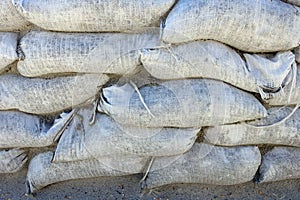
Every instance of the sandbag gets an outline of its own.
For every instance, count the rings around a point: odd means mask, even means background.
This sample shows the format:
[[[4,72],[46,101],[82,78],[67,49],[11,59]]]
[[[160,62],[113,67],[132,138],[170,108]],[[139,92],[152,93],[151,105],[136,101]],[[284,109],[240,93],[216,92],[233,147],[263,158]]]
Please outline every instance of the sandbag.
[[[108,81],[108,77],[105,75],[93,75],[89,74],[76,76],[60,77],[49,79],[38,79],[40,78],[32,79],[10,74],[0,76],[0,110],[5,110],[16,109],[24,112],[36,114],[46,114],[60,112],[64,110],[83,103],[89,99],[94,98],[101,86]]]
[[[165,22],[162,26],[162,40],[168,43],[181,43],[195,40],[206,39],[210,39],[222,42],[241,50],[249,52],[272,52],[288,50],[298,46],[300,41],[300,8],[283,2],[279,0],[262,0],[258,1],[248,0],[224,0],[218,1],[196,0],[179,0],[168,16]]]
[[[295,61],[295,55],[290,51],[277,53],[276,55],[270,58],[257,54],[244,54],[246,62],[241,58],[241,56],[232,49],[227,46],[217,42],[211,41],[199,41],[175,46],[171,46],[167,48],[157,49],[146,49],[141,51],[141,61],[148,72],[155,77],[161,79],[174,79],[197,78],[201,77],[221,80],[235,86],[251,92],[260,92],[263,90],[267,92],[277,91],[284,88],[282,87],[286,84],[288,75],[292,73],[292,65]]]
[[[26,19],[34,24],[47,30],[70,32],[101,32],[105,31],[108,32],[134,30],[142,29],[146,27],[159,26],[160,20],[172,6],[176,0],[118,0],[114,1],[108,0],[97,1],[93,0],[65,0],[61,1],[29,0],[13,0],[15,3],[17,8]]]
[[[11,149],[9,150],[0,150],[0,174],[3,173],[14,173],[22,169],[25,164],[27,161],[27,155],[24,150],[16,149]]]
[[[295,179],[300,178],[300,148],[284,147],[274,147],[274,149],[266,153],[262,158],[262,163],[259,169],[259,173],[260,175],[258,180],[256,180],[260,183],[267,182],[284,180],[289,179]]]
[[[29,24],[19,13],[14,6],[11,0],[1,0],[0,3],[1,10],[0,11],[0,31],[17,31],[22,30],[28,26]]]
[[[144,167],[147,163],[147,158],[126,155],[102,158],[101,160],[95,159],[74,162],[56,163],[52,163],[51,160],[53,156],[53,152],[46,152],[36,155],[31,161],[29,165],[28,170],[26,184],[27,190],[27,194],[31,194],[36,192],[42,188],[48,185],[59,182],[64,181],[75,179],[90,178],[94,177],[111,176],[120,176],[138,173],[142,172]]]
[[[95,159],[105,156],[124,154],[129,154],[143,156],[168,156],[182,154],[190,149],[194,143],[200,130],[201,129],[187,129],[165,128],[149,128],[129,126],[123,126],[117,123],[111,118],[104,114],[97,114],[93,125],[90,124],[90,120],[94,110],[88,108],[84,108],[79,110],[73,120],[63,134],[60,139],[55,152],[53,162],[62,162],[73,161],[96,158]]]
[[[296,62],[298,62],[300,65],[300,46],[298,46],[298,47],[294,49],[295,56]]]
[[[266,110],[256,98],[250,94],[235,88],[222,82],[208,79],[192,79],[188,80],[182,80],[168,81],[157,84],[154,83],[142,86],[139,89],[131,82],[121,86],[115,85],[109,87],[103,88],[100,103],[97,110],[104,112],[111,116],[118,123],[144,127],[196,127],[211,126],[242,121],[259,118],[266,116]]]
[[[287,107],[279,108],[275,107],[268,110],[269,115],[266,117],[259,120],[251,121],[246,123],[242,123],[210,127],[204,130],[205,136],[205,141],[215,145],[230,146],[244,145],[263,144],[281,145],[292,146],[300,147],[300,110],[298,109],[292,116],[288,117],[289,114],[293,112],[293,108]]]
[[[19,147],[17,148],[34,147],[43,147],[52,145],[58,138],[61,134],[61,132],[67,122],[72,118],[74,113],[72,112],[62,115],[61,118],[56,119],[54,123],[47,122],[40,117],[37,116],[16,111],[0,111],[0,148],[12,148]]]
[[[300,6],[300,0],[284,0],[285,2],[296,5],[296,6]]]
[[[12,63],[18,59],[17,50],[17,42],[18,34],[14,33],[6,32],[0,32],[0,72],[8,65]]]
[[[297,71],[295,72],[296,74],[293,81],[292,81],[287,85],[285,87],[283,91],[272,94],[271,98],[265,99],[265,103],[266,102],[270,105],[274,106],[291,105],[295,105],[300,103],[300,65],[298,64],[297,68],[296,66]]]
[[[183,183],[199,183],[221,185],[231,185],[238,184],[250,181],[253,179],[260,164],[261,159],[260,150],[256,147],[218,147],[202,143],[199,143],[194,145],[192,149],[177,159],[172,163],[164,167],[157,170],[150,170],[145,182],[145,187],[150,189],[168,184]],[[153,168],[158,163],[162,162],[166,158],[162,157],[160,158],[156,158],[153,163]]]
[[[88,73],[101,73],[118,74],[120,75],[134,73],[140,63],[138,50],[144,48],[153,48],[159,46],[159,34],[157,30],[150,30],[143,33],[137,34],[113,33],[101,33],[97,34],[79,33],[65,33],[43,32],[33,31],[28,33],[21,39],[20,46],[22,56],[22,60],[18,62],[18,71],[24,76],[32,77],[55,73],[65,73],[69,72]]]

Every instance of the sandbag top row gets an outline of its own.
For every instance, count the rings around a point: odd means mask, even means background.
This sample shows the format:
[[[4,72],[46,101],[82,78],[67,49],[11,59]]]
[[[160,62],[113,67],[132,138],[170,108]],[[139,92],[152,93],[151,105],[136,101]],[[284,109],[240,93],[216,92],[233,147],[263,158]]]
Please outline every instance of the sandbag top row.
[[[105,1],[83,0],[62,1],[28,0],[5,0],[0,3],[1,8],[6,12],[0,12],[0,31],[9,31],[22,30],[31,23],[47,30],[67,32],[118,32],[139,31],[151,27],[159,27],[161,23],[161,39],[166,43],[182,43],[196,40],[211,39],[219,41],[244,51],[253,52],[272,52],[292,49],[298,46],[300,42],[300,22],[299,7],[277,0],[273,1],[265,0],[258,1],[248,0],[212,1],[200,0],[196,1],[192,0],[179,0],[175,5],[175,0],[141,0],[137,1],[129,0]],[[299,1],[288,1],[299,6]]]

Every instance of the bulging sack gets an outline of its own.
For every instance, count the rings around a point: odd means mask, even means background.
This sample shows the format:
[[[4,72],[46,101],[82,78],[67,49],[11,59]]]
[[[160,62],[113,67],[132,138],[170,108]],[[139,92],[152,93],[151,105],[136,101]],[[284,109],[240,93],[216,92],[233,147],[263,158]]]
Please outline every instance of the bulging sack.
[[[282,91],[272,94],[271,98],[265,100],[268,104],[274,106],[291,105],[295,105],[300,103],[300,66],[298,63],[298,66],[296,68],[295,76],[294,76],[292,81],[288,83]]]
[[[0,32],[0,72],[7,66],[12,63],[18,59],[17,50],[17,44],[18,34],[14,33],[6,32]],[[0,4],[1,6],[1,2]]]
[[[26,184],[27,190],[27,194],[31,194],[36,192],[46,186],[55,183],[69,180],[87,178],[109,176],[121,176],[133,174],[142,172],[144,167],[147,163],[148,158],[142,157],[132,156],[126,155],[105,157],[100,160],[98,159],[94,159],[74,162],[56,163],[51,162],[53,156],[53,152],[44,152],[46,153],[39,154],[31,160],[28,170]]]
[[[100,33],[96,34],[92,33],[65,33],[43,32],[33,31],[28,33],[21,39],[20,46],[21,53],[23,58],[18,63],[18,71],[24,76],[33,77],[56,73],[66,73],[70,72],[87,73],[100,73],[117,74],[121,75],[134,73],[140,64],[139,57],[139,49],[148,48],[154,48],[160,46],[159,35],[158,31],[154,29],[138,34],[112,33]]]
[[[17,8],[26,19],[34,24],[47,30],[70,32],[109,32],[135,30],[142,29],[146,27],[159,26],[160,20],[168,11],[176,1],[174,0],[119,0],[115,1],[107,0],[96,1],[92,0],[66,0],[60,1],[38,0],[13,0]]]
[[[27,161],[27,155],[24,150],[16,149],[12,149],[8,150],[1,150],[0,153],[0,174],[3,173],[14,173],[22,169],[25,164]]]
[[[238,53],[231,48],[218,42],[210,41],[197,41],[189,43],[175,46],[171,46],[167,48],[153,49],[146,49],[141,51],[141,61],[146,70],[153,76],[160,79],[174,79],[197,78],[209,78],[223,81],[240,88],[251,92],[264,93],[262,92],[268,93],[279,90],[283,88],[292,72],[292,66],[295,61],[295,55],[290,51],[277,53],[276,55],[270,58],[266,58],[265,56],[256,54],[244,54],[246,62],[245,62]]]
[[[19,13],[14,6],[12,2],[12,0],[1,0],[0,3],[0,9],[1,7],[0,14],[0,31],[18,31],[23,29],[29,24]]]
[[[100,89],[100,87],[108,81],[108,77],[105,75],[94,75],[90,74],[74,76],[51,78],[53,79],[41,79],[37,78],[35,79],[25,78],[20,76],[7,74],[0,76],[0,110],[5,110],[16,109],[24,112],[36,114],[46,114],[60,112],[64,110],[83,103],[89,99],[94,98],[94,97]]]
[[[200,130],[201,129],[188,129],[166,128],[149,128],[129,126],[122,126],[105,114],[97,114],[94,124],[90,124],[91,117],[93,113],[92,109],[85,108],[79,110],[71,123],[62,135],[57,146],[53,160],[53,162],[62,162],[82,160],[95,158],[96,159],[100,159],[104,156],[109,156],[126,154],[142,156],[168,156],[182,154],[190,149],[194,143]]]
[[[272,52],[288,50],[298,46],[300,41],[300,8],[283,2],[278,0],[262,0],[258,1],[248,0],[224,0],[218,1],[196,0],[179,0],[168,16],[163,26],[162,35],[162,40],[168,43],[181,43],[195,40],[208,39],[219,41],[244,51],[251,52]]]
[[[245,123],[232,124],[219,126],[211,127],[204,129],[205,137],[205,141],[212,144],[216,145],[229,146],[246,145],[261,144],[284,145],[291,146],[300,147],[300,110],[298,109],[292,116],[288,117],[290,113],[293,113],[293,108],[288,107],[278,108],[275,107],[268,110],[269,115],[267,117],[257,120]]]
[[[40,117],[16,111],[0,111],[0,148],[12,148],[39,147],[43,147],[52,145],[56,141],[60,135],[65,125],[73,116],[73,112],[66,114],[55,120],[56,121],[52,124],[45,121]]]
[[[266,182],[277,181],[289,179],[299,179],[300,177],[300,148],[284,147],[275,147],[274,149],[264,155],[262,159],[262,163],[260,167],[259,172],[260,175],[258,181],[259,183]]]
[[[122,86],[114,85],[103,89],[101,99],[98,108],[99,112],[104,112],[111,116],[116,121],[121,124],[145,127],[196,127],[211,126],[248,120],[259,118],[266,116],[266,110],[258,100],[250,94],[240,90],[222,82],[208,79],[190,79],[188,80],[182,80],[168,81],[157,84],[149,84],[139,88],[135,87],[134,83],[130,82]]]
[[[231,185],[238,184],[250,181],[253,179],[260,164],[261,156],[259,149],[256,147],[221,147],[213,146],[203,143],[199,143],[194,145],[192,149],[178,158],[172,163],[156,170],[150,169],[149,173],[145,181],[145,186],[149,189],[169,184],[182,183],[199,183],[221,185]],[[152,166],[161,165],[158,163],[164,162],[165,157],[155,158]]]

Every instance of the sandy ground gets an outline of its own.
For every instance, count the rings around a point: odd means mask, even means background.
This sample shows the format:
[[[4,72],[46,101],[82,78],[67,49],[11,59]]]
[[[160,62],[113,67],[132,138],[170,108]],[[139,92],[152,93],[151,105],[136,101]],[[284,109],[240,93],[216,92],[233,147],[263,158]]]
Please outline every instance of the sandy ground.
[[[132,176],[111,178],[107,177],[101,178],[85,179],[65,182],[52,185],[45,188],[36,195],[35,199],[39,200],[62,199],[74,199],[78,200],[87,199],[153,199],[161,200],[166,199],[221,199],[227,200],[240,199],[259,199],[263,200],[267,199],[283,199],[300,200],[300,179],[295,180],[283,181],[271,183],[267,183],[258,185],[251,182],[235,186],[217,186],[198,184],[180,184],[167,186],[151,191],[150,193],[144,194],[140,191],[139,182],[141,175]],[[24,195],[25,191],[25,186],[26,168],[19,173],[13,174],[0,175],[0,200],[16,200],[31,199]]]

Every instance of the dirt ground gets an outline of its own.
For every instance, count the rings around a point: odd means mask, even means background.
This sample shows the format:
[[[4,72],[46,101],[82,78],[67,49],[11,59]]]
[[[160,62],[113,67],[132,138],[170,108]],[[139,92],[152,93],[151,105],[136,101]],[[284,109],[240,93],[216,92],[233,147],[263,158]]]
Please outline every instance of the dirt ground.
[[[139,182],[142,176],[136,175],[132,176],[111,178],[107,177],[101,178],[85,179],[65,182],[52,185],[45,188],[38,192],[34,199],[38,200],[69,199],[75,200],[90,199],[150,199],[158,200],[169,199],[221,199],[225,200],[242,199],[255,199],[268,200],[283,199],[300,200],[300,179],[270,183],[261,184],[247,183],[235,186],[216,186],[200,184],[179,184],[167,186],[154,190],[149,193],[144,194],[140,191]],[[0,200],[21,200],[32,199],[25,196],[25,186],[26,168],[20,172],[15,174],[6,174],[0,176]]]

